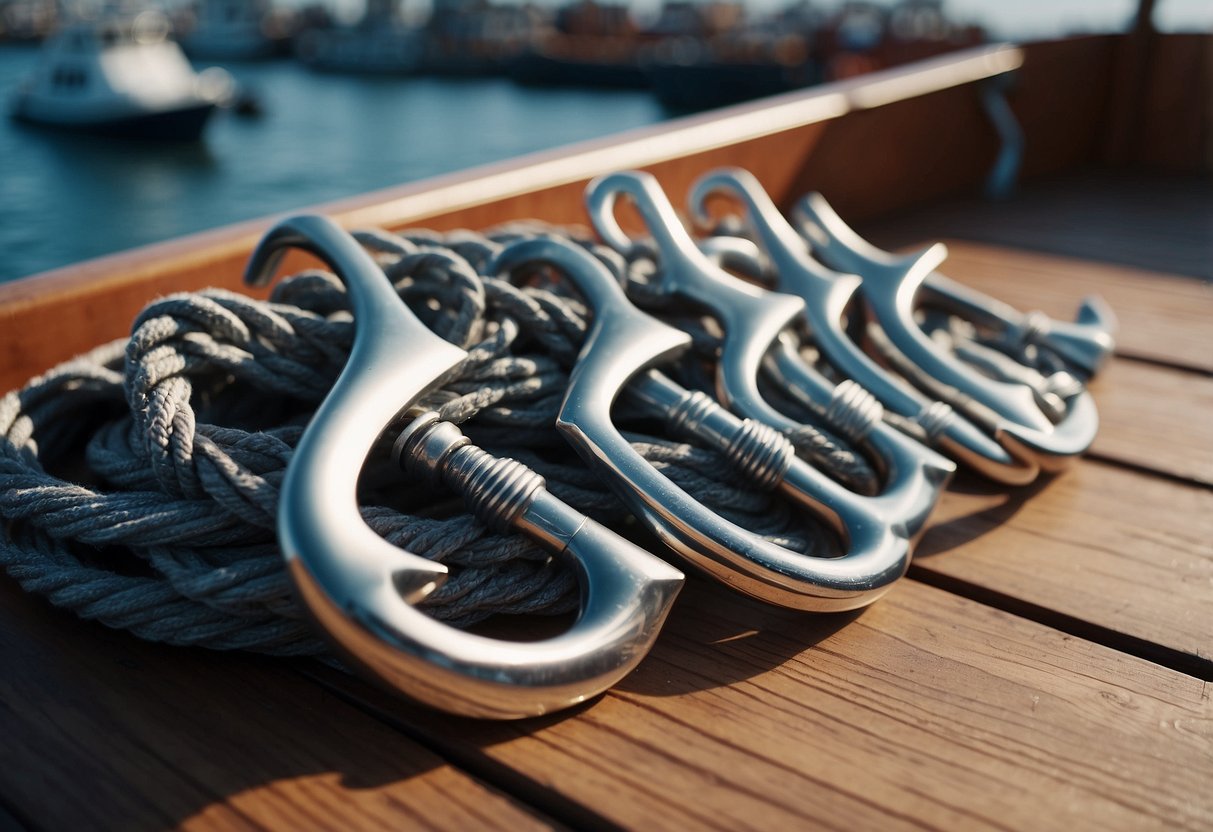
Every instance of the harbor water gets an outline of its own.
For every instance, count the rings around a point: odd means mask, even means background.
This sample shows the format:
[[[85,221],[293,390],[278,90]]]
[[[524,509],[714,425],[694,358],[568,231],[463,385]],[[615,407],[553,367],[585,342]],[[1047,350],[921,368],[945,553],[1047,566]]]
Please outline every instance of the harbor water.
[[[653,123],[666,116],[650,93],[522,88],[504,79],[374,78],[317,74],[290,60],[227,66],[239,83],[256,94],[265,109],[261,117],[241,118],[225,110],[216,115],[198,144],[174,146],[57,134],[0,118],[0,282],[105,254],[233,222],[295,210],[323,202]],[[2,44],[0,48],[0,95],[4,100],[39,58],[37,48]]]

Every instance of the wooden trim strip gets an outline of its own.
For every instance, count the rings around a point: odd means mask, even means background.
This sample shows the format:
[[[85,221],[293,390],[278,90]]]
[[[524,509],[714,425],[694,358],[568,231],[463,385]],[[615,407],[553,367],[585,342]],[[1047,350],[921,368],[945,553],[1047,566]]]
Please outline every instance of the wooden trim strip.
[[[745,105],[563,149],[446,176],[307,210],[329,213],[345,224],[396,226],[425,222],[446,228],[463,225],[474,229],[528,216],[558,223],[584,222],[580,187],[590,176],[617,167],[644,166],[654,170],[679,195],[696,175],[714,165],[739,164],[751,168],[775,194],[785,193],[831,117],[844,113],[870,113],[888,102],[958,86],[1014,67],[1023,59],[1020,49],[1001,46],[981,48],[781,97],[773,106],[767,102]],[[138,310],[156,295],[211,286],[238,289],[244,260],[269,221],[265,218],[90,261],[0,286],[0,390],[19,385],[32,375],[108,339],[121,336]],[[310,263],[295,257],[284,268],[297,269]],[[966,98],[957,104],[976,111],[976,103]]]
[[[867,75],[721,110],[716,113],[685,118],[570,147],[567,152],[555,157],[535,154],[504,165],[476,168],[453,177],[430,180],[396,190],[375,193],[325,207],[325,212],[340,215],[349,226],[394,226],[534,191],[536,182],[548,187],[582,181],[610,171],[647,166],[753,140],[962,85],[1016,69],[1024,60],[1021,49],[1002,45],[973,49]]]

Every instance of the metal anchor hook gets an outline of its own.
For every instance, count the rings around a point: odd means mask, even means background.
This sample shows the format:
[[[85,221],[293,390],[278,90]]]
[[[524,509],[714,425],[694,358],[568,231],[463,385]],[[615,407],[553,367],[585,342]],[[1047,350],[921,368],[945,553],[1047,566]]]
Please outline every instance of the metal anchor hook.
[[[884,594],[909,566],[911,546],[907,534],[866,505],[852,506],[841,497],[845,490],[830,481],[823,489],[820,476],[794,454],[786,439],[769,427],[750,419],[742,420],[702,393],[688,391],[652,367],[676,359],[690,348],[691,337],[632,306],[609,270],[585,249],[555,238],[534,238],[509,245],[492,259],[485,270],[504,275],[537,264],[553,265],[569,278],[593,310],[593,321],[572,373],[556,425],[589,466],[603,473],[611,487],[639,519],[666,545],[722,582],[766,602],[802,610],[837,611],[862,607]],[[846,554],[838,558],[814,558],[780,547],[714,513],[650,465],[625,439],[611,421],[611,405],[625,392],[663,413],[670,428],[692,434],[721,452],[740,475],[759,487],[776,491],[825,517],[838,530],[846,543]]]
[[[717,371],[718,396],[731,409],[783,431],[800,425],[765,401],[757,382],[770,351],[781,352],[781,336],[806,311],[803,299],[762,289],[723,271],[699,251],[654,178],[642,173],[617,173],[595,180],[586,192],[591,218],[598,233],[613,247],[625,252],[632,244],[615,219],[614,202],[620,193],[631,197],[653,235],[662,261],[655,289],[663,294],[693,300],[717,315],[725,334]],[[956,467],[950,461],[883,424],[880,404],[856,382],[834,385],[796,357],[797,376],[791,381],[812,393],[831,422],[853,439],[870,447],[883,469],[885,486],[881,494],[869,498],[844,489],[817,471],[812,484],[818,500],[840,512],[859,510],[861,506],[916,540]]]
[[[455,426],[425,416],[405,430],[394,451],[406,463],[449,481],[476,480],[477,488],[466,495],[476,515],[502,528],[514,527],[576,565],[583,590],[582,613],[569,631],[543,642],[511,643],[458,631],[419,612],[412,606],[443,583],[447,568],[391,545],[368,528],[358,512],[356,489],[361,463],[393,420],[467,357],[466,353],[433,333],[404,305],[372,258],[346,233],[325,217],[299,216],[279,223],[265,235],[250,259],[245,278],[249,285],[266,285],[286,248],[299,247],[324,259],[348,287],[357,329],[349,362],[307,428],[289,466],[282,488],[277,531],[294,585],[313,618],[350,659],[376,679],[438,709],[475,717],[518,718],[560,710],[603,692],[634,668],[649,650],[682,583],[682,573],[556,500],[544,488],[542,478],[512,460],[497,460],[470,445]]]
[[[1011,337],[1052,349],[1084,377],[1094,373],[1113,349],[1114,316],[1100,300],[1086,300],[1075,325],[1056,322],[1039,313],[1026,315],[938,275],[936,269],[946,257],[946,247],[939,243],[916,255],[901,256],[882,251],[867,243],[843,222],[820,194],[809,194],[798,203],[795,213],[814,252],[830,267],[854,272],[863,276],[862,293],[887,342],[879,346],[893,364],[910,369],[916,383],[935,384],[956,391],[955,405],[976,421],[988,424],[997,441],[1018,457],[1035,462],[1047,470],[1058,470],[1089,447],[1098,429],[1098,415],[1092,398],[1080,382],[1065,372],[1055,392],[1039,382],[1027,383],[1034,371],[1027,372],[1020,381],[1004,381],[982,374],[933,342],[914,320],[915,307],[921,299],[935,299],[944,307],[982,324],[995,326]],[[1055,421],[1041,408],[1042,393],[1053,395],[1062,404],[1060,418]],[[978,356],[1002,365],[1012,363],[1008,355]]]
[[[832,271],[811,258],[802,238],[784,218],[756,178],[738,167],[710,171],[693,184],[688,198],[692,216],[700,225],[708,225],[708,200],[720,193],[735,198],[743,207],[743,218],[761,244],[773,267],[774,288],[805,300],[803,314],[814,344],[835,368],[873,394],[882,405],[918,424],[936,449],[997,481],[1009,484],[1024,484],[1036,478],[1039,468],[1035,462],[1015,457],[968,419],[963,418],[946,403],[929,398],[878,364],[845,331],[843,320],[849,304],[862,290],[860,276]],[[779,371],[789,382],[791,391],[809,395],[806,404],[819,408],[829,405],[831,391],[821,385],[824,379],[811,378],[794,345],[783,339],[771,358]]]

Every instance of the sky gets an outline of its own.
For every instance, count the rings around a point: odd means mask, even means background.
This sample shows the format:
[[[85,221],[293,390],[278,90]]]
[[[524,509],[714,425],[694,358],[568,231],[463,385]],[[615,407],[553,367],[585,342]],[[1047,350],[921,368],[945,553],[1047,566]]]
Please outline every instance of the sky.
[[[1123,30],[1137,6],[1137,0],[946,0],[945,8],[955,20],[981,22],[995,37],[1010,38],[1050,37],[1073,32]],[[1213,31],[1213,0],[1156,0],[1155,23],[1162,30]],[[325,0],[347,19],[357,19],[363,7],[364,0]],[[751,0],[746,4],[757,12],[777,9],[787,4],[786,0]],[[659,8],[662,0],[632,0],[631,5],[640,12]],[[428,0],[401,0],[403,8],[420,12],[428,7]],[[839,0],[817,0],[816,5],[824,9],[838,5]],[[561,5],[564,0],[535,0],[542,5]],[[876,0],[890,6],[895,0]],[[306,0],[292,0],[298,5]]]

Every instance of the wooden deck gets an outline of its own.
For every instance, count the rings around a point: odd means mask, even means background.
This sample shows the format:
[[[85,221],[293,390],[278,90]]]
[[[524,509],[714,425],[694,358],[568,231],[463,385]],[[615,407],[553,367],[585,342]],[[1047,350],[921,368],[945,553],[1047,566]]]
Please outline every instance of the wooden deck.
[[[951,487],[920,546],[910,576],[866,611],[824,617],[765,607],[692,576],[652,654],[616,690],[565,715],[502,725],[458,719],[405,703],[325,665],[159,647],[61,613],[0,578],[0,826],[38,830],[531,828],[1196,829],[1213,828],[1213,431],[1213,291],[1199,279],[1164,272],[1209,239],[1188,210],[1171,259],[1149,255],[1157,236],[1126,233],[1103,210],[1098,235],[1135,254],[1107,263],[1106,249],[1060,252],[1030,227],[981,226],[976,213],[1018,208],[970,205],[943,222],[945,208],[903,210],[873,227],[879,241],[910,245],[952,235],[948,275],[1017,305],[1067,317],[1083,293],[1101,292],[1121,318],[1117,357],[1094,387],[1103,425],[1094,450],[1070,470],[1024,490],[998,489],[963,476]],[[258,229],[246,227],[0,289],[0,379],[14,381],[114,332],[154,292],[237,280],[237,269]],[[913,112],[892,105],[822,126],[808,118],[784,137],[756,138],[743,162],[706,141],[691,155],[666,158],[646,144],[649,163],[674,190],[715,163],[744,163],[785,196],[831,181],[831,154],[877,117],[915,149],[898,168],[890,162],[865,169],[871,194],[896,196],[919,178],[922,154],[938,136],[915,139]],[[505,169],[495,181],[497,207],[467,202],[456,179],[427,194],[410,191],[345,207],[345,221],[480,226],[513,214],[566,222],[579,209],[578,192],[594,164],[640,164],[581,152],[577,176],[544,167],[542,191]],[[1092,157],[1091,133],[1072,132],[1027,160],[1037,172]],[[1106,65],[1112,46],[1102,40],[1047,48],[1023,75],[1051,80],[1050,59],[1074,51],[1093,67]],[[920,105],[981,126],[972,101],[946,89]],[[1090,76],[1074,71],[1052,101],[1084,102]],[[982,170],[979,157],[945,152],[957,183]],[[1036,214],[1054,240],[1057,222]]]
[[[1095,168],[1024,184],[1012,199],[995,203],[973,199],[947,200],[915,210],[914,214],[872,224],[865,232],[889,246],[899,247],[942,234],[953,238],[1131,266],[1150,271],[1189,276],[1213,283],[1213,177]]]
[[[910,578],[870,609],[853,615],[815,616],[765,608],[693,577],[654,653],[617,690],[569,715],[500,726],[455,719],[410,706],[326,667],[158,647],[70,618],[0,582],[0,708],[5,764],[0,770],[0,803],[14,823],[34,829],[124,828],[522,828],[547,826],[665,828],[1207,828],[1213,821],[1213,710],[1208,683],[1213,677],[1213,420],[1213,361],[1208,350],[1213,294],[1201,281],[975,243],[953,242],[948,274],[1021,305],[1064,316],[1082,292],[1098,289],[1121,314],[1121,353],[1095,389],[1104,423],[1093,453],[1066,473],[1026,490],[1009,492],[962,478],[947,496],[917,554]]]

